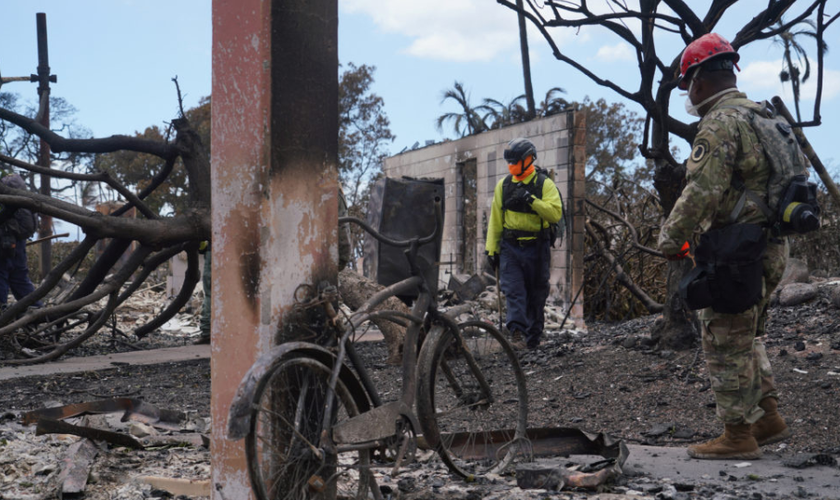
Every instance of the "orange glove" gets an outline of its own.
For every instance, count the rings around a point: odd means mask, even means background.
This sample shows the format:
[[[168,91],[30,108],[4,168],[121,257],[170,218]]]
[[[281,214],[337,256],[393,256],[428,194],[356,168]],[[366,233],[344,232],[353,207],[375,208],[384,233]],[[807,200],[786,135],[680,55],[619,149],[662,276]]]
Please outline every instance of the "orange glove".
[[[665,258],[670,261],[674,261],[681,260],[685,258],[689,255],[690,245],[686,240],[678,253],[669,255],[665,253]]]

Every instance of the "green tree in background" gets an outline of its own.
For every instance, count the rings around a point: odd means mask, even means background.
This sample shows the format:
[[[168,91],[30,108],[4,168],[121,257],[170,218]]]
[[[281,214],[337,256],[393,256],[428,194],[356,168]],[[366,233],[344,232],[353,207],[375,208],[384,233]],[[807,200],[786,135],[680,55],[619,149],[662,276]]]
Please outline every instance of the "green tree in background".
[[[387,147],[395,138],[390,129],[390,122],[384,110],[384,100],[371,91],[375,67],[365,65],[357,66],[350,62],[340,76],[339,87],[339,175],[348,205],[348,214],[365,219],[368,204],[371,184],[382,175],[382,161],[388,154]],[[363,232],[357,225],[350,225],[352,254],[351,267],[356,257],[362,256]]]
[[[447,112],[440,116],[436,121],[436,125],[439,131],[443,131],[444,124],[448,122],[452,122],[453,131],[460,137],[464,137],[486,131],[488,128],[480,114],[478,109],[473,107],[470,102],[470,97],[468,93],[461,82],[455,81],[452,89],[443,90],[441,104],[451,100],[455,101],[461,112]]]
[[[485,113],[482,119],[484,123],[488,124],[488,129],[498,129],[513,124],[528,121],[530,117],[526,101],[526,96],[525,94],[516,97],[506,104],[498,100],[490,98],[485,98],[482,105],[475,107],[476,111]]]
[[[391,123],[384,111],[384,100],[379,96],[371,92],[375,67],[365,65],[357,66],[350,62],[347,69],[341,74],[339,84],[339,173],[345,195],[351,209],[366,201],[370,183],[382,174],[382,160],[388,154],[387,145],[395,139],[389,127]]]
[[[645,168],[645,162],[639,162],[638,144],[640,144],[644,125],[644,121],[637,113],[630,111],[622,103],[609,103],[602,98],[592,102],[587,96],[582,102],[574,104],[578,110],[586,112],[586,151],[587,161],[586,174],[588,194],[599,190],[597,183],[616,185],[621,179],[642,176],[644,181],[652,181],[651,172]]]
[[[0,154],[32,163],[37,163],[40,144],[39,139],[24,130],[0,119]],[[50,113],[51,129],[71,139],[87,138],[91,136],[90,130],[78,124],[76,120],[77,109],[63,98],[52,96],[50,100]],[[93,155],[88,153],[58,153],[51,151],[52,168],[68,171],[83,172],[89,168]],[[16,93],[0,92],[0,108],[11,110],[31,118],[37,114],[37,108],[33,105],[26,105]],[[70,198],[65,192],[72,192],[76,185],[73,181],[59,183],[53,182],[52,187],[53,194],[66,199]],[[14,169],[26,180],[30,187],[34,187],[34,175],[25,170]],[[4,169],[9,170],[14,168],[3,164]]]
[[[547,91],[544,99],[540,104],[537,110],[538,116],[545,117],[560,113],[560,112],[567,111],[570,107],[570,103],[559,95],[567,93],[562,87],[553,87]]]
[[[371,92],[375,68],[367,65],[357,66],[351,63],[341,75],[339,85],[339,174],[351,213],[360,215],[366,206],[369,184],[382,174],[381,166],[382,160],[388,154],[387,145],[395,139],[389,128],[390,123],[384,111],[384,102],[382,98]],[[97,155],[92,169],[107,171],[122,183],[136,191],[142,190],[167,164],[157,156],[127,151]],[[180,160],[174,166],[172,173],[161,187],[145,201],[155,211],[161,215],[171,215],[186,209],[186,174]],[[211,97],[203,97],[196,107],[186,110],[185,115],[192,127],[200,136],[209,158],[210,152]],[[136,132],[135,137],[162,141],[169,139],[171,131],[152,124],[142,132]],[[106,194],[101,201],[106,201],[114,197],[114,193]]]
[[[143,190],[154,177],[166,167],[166,162],[157,156],[129,151],[120,151],[97,155],[93,163],[93,171],[105,171],[136,192]],[[187,176],[180,158],[174,166],[172,173],[156,191],[145,200],[148,206],[159,215],[173,215],[186,209],[187,199],[185,194]],[[199,135],[208,158],[210,154],[210,97],[203,97],[197,106],[185,111],[185,115],[194,129]],[[165,141],[170,138],[171,130],[165,130],[153,124],[142,132],[135,133],[135,137],[159,141]],[[101,194],[100,201],[112,201],[116,195],[108,192]]]
[[[651,313],[659,309],[664,298],[661,283],[665,281],[664,268],[655,254],[654,228],[658,227],[661,219],[661,207],[653,189],[653,162],[643,159],[638,150],[644,128],[644,119],[620,103],[609,103],[603,99],[592,101],[587,97],[581,102],[572,104],[578,111],[586,113],[586,223],[586,256],[610,256],[603,259],[590,258],[585,277],[584,306],[588,319],[607,320],[623,320]]]
[[[528,107],[526,94],[517,96],[507,103],[493,98],[484,98],[481,105],[473,107],[470,102],[470,98],[462,83],[456,81],[453,88],[444,91],[442,104],[449,100],[454,100],[461,109],[461,112],[448,112],[438,117],[436,122],[438,130],[442,132],[444,123],[452,122],[454,131],[459,137],[463,137],[515,124],[529,121],[533,117]],[[559,87],[553,87],[547,91],[544,99],[534,113],[538,117],[547,117],[570,109],[570,103],[559,96],[566,91]]]

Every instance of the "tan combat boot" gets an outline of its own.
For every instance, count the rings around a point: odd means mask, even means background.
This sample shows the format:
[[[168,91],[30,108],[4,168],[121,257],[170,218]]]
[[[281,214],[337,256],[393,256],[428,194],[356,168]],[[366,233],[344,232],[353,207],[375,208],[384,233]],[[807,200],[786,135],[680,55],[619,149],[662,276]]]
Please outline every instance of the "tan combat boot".
[[[527,349],[527,345],[525,341],[523,332],[519,330],[514,330],[511,339],[511,344],[514,350],[519,351]]]
[[[707,459],[733,459],[748,460],[761,458],[762,452],[751,432],[751,424],[726,424],[724,433],[717,438],[705,443],[689,446],[687,452],[692,458]]]
[[[774,397],[766,397],[758,405],[766,412],[752,427],[751,431],[759,446],[776,443],[785,439],[791,436],[791,432],[783,419],[777,410],[777,399]]]

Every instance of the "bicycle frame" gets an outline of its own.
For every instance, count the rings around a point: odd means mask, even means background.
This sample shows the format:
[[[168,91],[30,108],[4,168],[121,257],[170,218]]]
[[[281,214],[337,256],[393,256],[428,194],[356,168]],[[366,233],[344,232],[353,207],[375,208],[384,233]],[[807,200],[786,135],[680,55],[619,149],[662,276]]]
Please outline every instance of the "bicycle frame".
[[[434,309],[435,302],[429,287],[416,263],[416,258],[419,247],[433,241],[442,229],[442,216],[440,199],[435,199],[436,226],[433,233],[423,238],[414,238],[404,241],[394,240],[384,236],[359,219],[351,217],[340,218],[339,223],[353,222],[359,225],[372,236],[383,243],[399,247],[408,247],[406,253],[410,268],[411,276],[390,286],[374,295],[350,317],[350,327],[343,333],[338,346],[338,352],[330,381],[330,390],[327,395],[322,429],[331,428],[331,418],[335,401],[335,386],[338,380],[341,367],[346,357],[350,359],[368,393],[375,408],[383,406],[377,391],[364,365],[356,353],[352,343],[348,342],[350,336],[364,323],[377,317],[382,317],[389,320],[401,319],[409,321],[404,343],[402,368],[403,380],[400,399],[394,409],[396,413],[409,419],[416,430],[419,426],[413,411],[417,379],[416,368],[419,337],[427,317],[427,313]],[[393,312],[377,313],[370,310],[390,297],[415,290],[420,291],[409,315],[397,315]],[[326,443],[320,443],[323,447],[333,453],[337,452],[332,436],[325,432]],[[379,447],[376,441],[370,443],[371,448]]]
[[[442,227],[440,200],[436,200],[436,230],[426,237],[403,241],[391,239],[380,234],[360,219],[349,217],[339,218],[340,223],[355,222],[384,243],[409,248],[408,256],[412,272],[411,276],[376,293],[351,316],[351,327],[339,338],[339,352],[336,356],[320,345],[307,342],[292,342],[279,345],[259,357],[243,378],[232,401],[228,419],[228,438],[235,440],[245,438],[251,423],[251,410],[254,391],[260,378],[286,357],[299,353],[305,356],[314,356],[326,365],[333,367],[328,398],[330,411],[334,405],[335,384],[340,377],[352,388],[359,386],[353,381],[357,378],[343,365],[346,356],[357,369],[362,386],[353,391],[361,410],[383,406],[378,393],[355,350],[348,341],[351,334],[366,321],[382,317],[392,320],[405,320],[416,326],[406,333],[413,338],[407,357],[416,358],[417,339],[426,311],[431,306],[431,295],[423,277],[417,268],[415,259],[419,246],[433,241]],[[419,289],[428,301],[420,307],[414,308],[416,312],[406,316],[395,311],[371,311],[378,305],[390,297]],[[408,370],[416,381],[415,367],[411,366]],[[404,370],[409,363],[403,362]]]

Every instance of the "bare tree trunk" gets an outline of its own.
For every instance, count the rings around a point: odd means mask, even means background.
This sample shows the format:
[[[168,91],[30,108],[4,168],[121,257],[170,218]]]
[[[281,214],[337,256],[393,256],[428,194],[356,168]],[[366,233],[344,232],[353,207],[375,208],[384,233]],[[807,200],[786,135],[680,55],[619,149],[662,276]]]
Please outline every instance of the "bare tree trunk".
[[[527,37],[526,20],[522,9],[524,9],[523,0],[517,0],[519,30],[520,36],[520,44],[525,92],[529,118],[534,118],[536,114],[535,102],[531,77],[531,72],[529,52]]]
[[[596,242],[602,256],[610,265],[611,269],[615,270],[617,280],[634,296],[640,301],[649,312],[653,313],[662,311],[662,305],[653,300],[625,271],[620,262],[607,247],[603,240],[598,237],[590,222],[587,222],[585,228],[591,239]]]
[[[361,306],[372,296],[384,287],[350,269],[343,269],[339,275],[339,292],[344,303],[353,310],[357,309]],[[386,362],[393,365],[401,364],[401,356],[405,335],[405,328],[387,320],[376,319],[372,321],[382,333],[388,346],[389,356]],[[410,309],[401,301],[395,297],[391,297],[372,310],[396,310],[410,315]]]
[[[686,258],[681,261],[668,261],[667,294],[663,313],[664,321],[653,329],[653,336],[658,338],[658,344],[663,347],[676,350],[685,349],[694,344],[697,334],[691,323],[694,317],[692,311],[686,309],[684,304],[679,295],[679,283],[683,275],[691,269],[691,261]],[[685,183],[685,167],[681,165],[675,166],[664,162],[660,165],[657,165],[654,184],[659,194],[663,209],[663,220],[669,215],[681,193]],[[656,141],[657,134],[654,134],[654,148],[661,147]]]
[[[666,303],[663,312],[664,322],[654,327],[652,334],[654,338],[658,338],[658,344],[662,347],[670,349],[679,350],[690,348],[698,337],[698,332],[693,328],[692,324],[695,314],[686,308],[679,294],[679,283],[681,279],[691,268],[691,259],[669,262]]]

